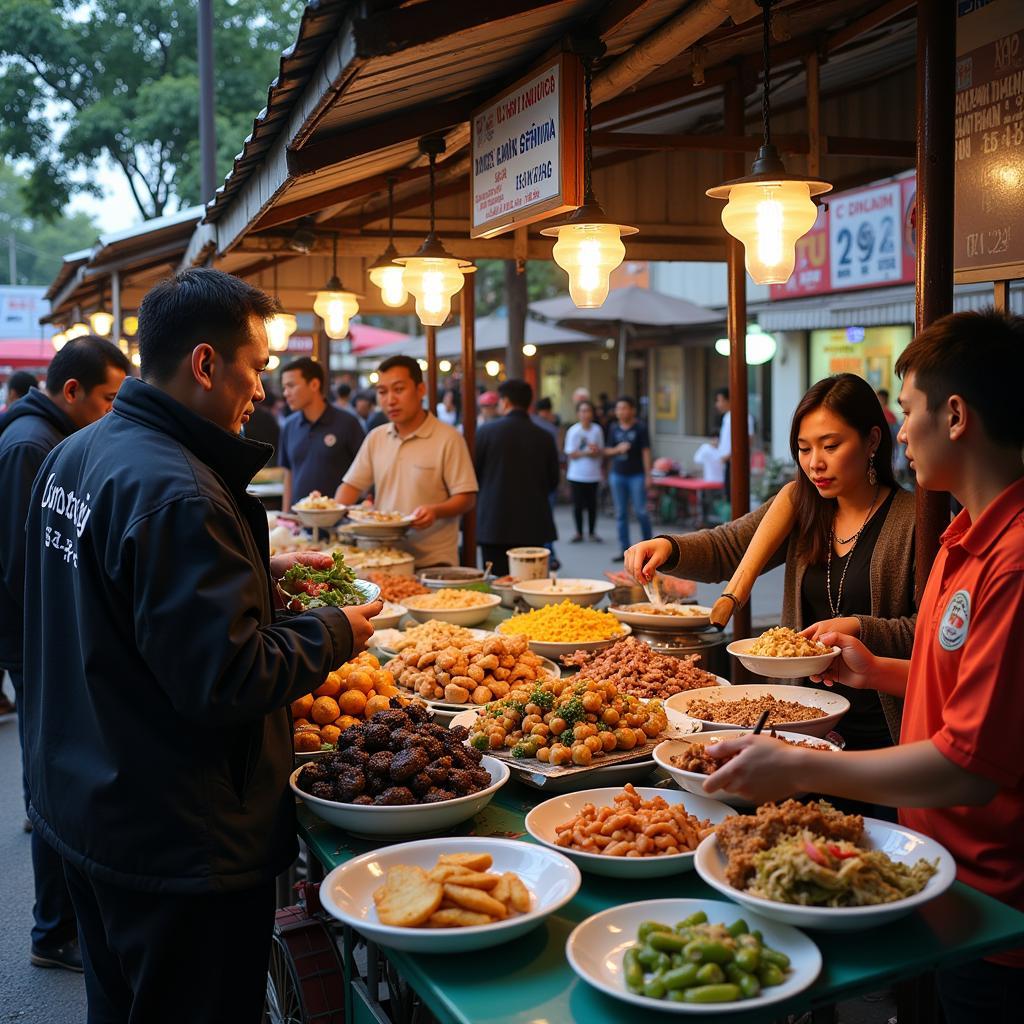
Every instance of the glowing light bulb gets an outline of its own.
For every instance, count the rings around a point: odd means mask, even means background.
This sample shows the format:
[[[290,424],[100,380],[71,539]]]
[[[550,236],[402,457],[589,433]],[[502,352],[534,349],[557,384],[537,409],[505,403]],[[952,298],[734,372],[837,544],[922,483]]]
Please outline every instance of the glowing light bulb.
[[[452,369],[452,363],[446,359],[439,360],[438,369],[443,373],[449,373]]]
[[[89,334],[90,332],[89,326],[81,322],[76,322],[65,332],[67,341]]]
[[[125,335],[129,337],[133,336],[137,333],[138,327],[138,317],[134,315],[129,315],[122,318],[122,328]]]
[[[380,289],[382,302],[392,308],[402,307],[407,302],[409,293],[404,283],[404,268],[399,266],[388,266],[371,269],[369,275],[371,282]]]
[[[494,360],[488,360],[485,364],[485,372],[490,377],[497,377],[500,372],[500,363]]]
[[[536,355],[537,349],[536,345],[527,342],[522,348],[523,355],[529,358]]]
[[[604,223],[562,225],[558,230],[558,239],[553,248],[552,254],[555,261],[568,274],[570,296],[578,308],[597,308],[603,304],[608,295],[610,274],[624,259],[625,249],[620,236],[621,230],[619,225]]]
[[[290,336],[297,328],[297,321],[294,315],[287,313],[277,313],[266,322],[269,347],[272,351],[279,352],[287,350]]]
[[[318,292],[313,305],[313,312],[324,321],[324,330],[331,339],[343,339],[349,332],[350,320],[359,310],[358,300],[355,294],[341,288],[340,283],[336,277],[329,280],[327,289]]]
[[[280,358],[275,354],[271,354],[268,359],[267,368],[268,371],[274,371],[280,366]]]
[[[113,324],[114,317],[108,312],[104,310],[98,310],[89,315],[88,319],[92,332],[98,335],[105,337],[110,334]]]
[[[60,351],[65,345],[69,339],[66,332],[61,331],[52,336],[51,341],[55,351]]]

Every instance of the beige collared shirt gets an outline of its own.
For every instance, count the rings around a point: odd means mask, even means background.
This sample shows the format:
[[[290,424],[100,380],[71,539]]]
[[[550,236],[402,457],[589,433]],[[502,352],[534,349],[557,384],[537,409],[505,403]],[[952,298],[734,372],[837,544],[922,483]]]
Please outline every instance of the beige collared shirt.
[[[419,505],[440,503],[455,495],[478,492],[477,479],[465,440],[460,433],[428,412],[425,420],[415,432],[404,439],[399,436],[394,424],[381,425],[369,433],[344,478],[344,482],[364,493],[372,486],[375,490],[375,506],[382,510],[409,514]],[[410,530],[406,542],[415,556],[417,567],[458,564],[458,518],[439,519],[427,530]]]

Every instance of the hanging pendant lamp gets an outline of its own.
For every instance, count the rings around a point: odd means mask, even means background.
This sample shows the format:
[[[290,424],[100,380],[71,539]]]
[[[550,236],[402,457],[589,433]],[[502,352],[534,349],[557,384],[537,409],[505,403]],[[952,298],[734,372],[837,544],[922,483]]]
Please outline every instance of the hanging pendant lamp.
[[[314,313],[323,320],[325,332],[331,339],[342,339],[349,333],[350,318],[359,312],[358,300],[360,296],[344,288],[338,275],[337,260],[338,236],[335,231],[333,238],[333,271],[332,276],[323,289],[316,293],[313,309]]]
[[[424,326],[442,326],[450,314],[452,298],[461,290],[465,282],[465,275],[475,272],[476,268],[472,262],[452,256],[435,234],[435,157],[444,150],[444,139],[439,137],[429,137],[420,140],[420,150],[428,156],[430,188],[430,231],[419,250],[413,255],[395,257],[394,262],[404,267],[403,284],[414,297],[417,316]]]
[[[266,323],[268,342],[271,351],[280,352],[287,350],[290,336],[297,330],[297,321],[294,315],[283,311],[275,314]],[[278,295],[278,261],[276,257],[273,262],[273,279],[274,297],[280,309],[281,305]]]
[[[394,213],[393,202],[395,177],[388,177],[389,244],[379,258],[370,266],[368,274],[371,282],[380,289],[382,302],[388,307],[397,308],[405,305],[408,299],[408,290],[404,283],[405,269],[393,261],[399,255],[393,241],[394,231]]]
[[[795,244],[815,223],[818,211],[812,197],[829,192],[833,185],[824,181],[787,173],[770,135],[770,16],[771,0],[758,0],[763,10],[763,52],[764,80],[762,101],[763,141],[748,175],[708,190],[706,194],[712,198],[728,200],[721,217],[726,231],[744,244],[746,269],[753,280],[760,284],[782,284],[789,280],[795,266]]]
[[[101,284],[100,295],[99,308],[88,316],[89,327],[93,333],[102,337],[107,337],[110,333],[112,329],[114,318],[112,314],[105,309],[104,290]]]
[[[584,166],[584,204],[563,220],[542,229],[541,235],[558,238],[552,250],[553,259],[568,274],[570,298],[578,308],[598,308],[605,302],[609,291],[611,272],[622,263],[626,253],[621,237],[638,233],[639,228],[618,224],[610,220],[594,195],[592,181],[592,108],[591,91],[593,60],[604,51],[602,47],[581,55],[584,71],[585,95]]]

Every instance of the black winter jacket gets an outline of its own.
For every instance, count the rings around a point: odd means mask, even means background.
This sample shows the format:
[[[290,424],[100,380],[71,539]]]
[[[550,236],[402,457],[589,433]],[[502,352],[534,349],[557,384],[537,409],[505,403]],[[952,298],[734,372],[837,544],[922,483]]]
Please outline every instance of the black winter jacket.
[[[293,760],[288,703],[312,689],[352,654],[352,633],[342,611],[328,607],[274,623],[266,513],[245,487],[272,454],[269,446],[223,431],[151,385],[131,378],[122,385],[111,414],[74,435],[46,460],[37,478],[27,525],[25,620],[26,736],[31,818],[40,834],[70,861],[100,879],[131,888],[195,893],[244,889],[274,878],[295,856],[294,801],[286,783]]]
[[[46,395],[37,389],[31,389],[27,395],[16,403],[0,419],[0,668],[18,672],[22,669],[22,638],[25,556],[25,526],[34,480],[47,455],[66,437],[75,431],[75,426],[63,411]]]
[[[477,507],[477,537],[480,544],[543,545],[558,538],[549,502],[549,494],[558,487],[560,472],[557,449],[550,433],[533,423],[525,411],[513,409],[505,415],[481,427],[476,436],[475,449],[475,469],[479,484]]]

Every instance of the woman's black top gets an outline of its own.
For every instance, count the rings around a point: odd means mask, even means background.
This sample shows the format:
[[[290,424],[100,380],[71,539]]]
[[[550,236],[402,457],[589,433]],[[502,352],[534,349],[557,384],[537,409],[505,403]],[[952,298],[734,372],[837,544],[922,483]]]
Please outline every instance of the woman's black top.
[[[871,615],[870,565],[872,554],[896,493],[894,489],[872,516],[853,549],[844,556],[837,556],[833,549],[831,568],[831,584],[832,604],[836,602],[840,579],[846,569],[841,601],[834,616],[826,590],[826,564],[808,566],[803,578],[801,595],[803,623],[806,627],[816,622],[836,617]],[[846,741],[847,749],[860,750],[891,746],[893,742],[877,692],[836,684],[831,688],[851,701],[850,711],[841,719],[837,728]]]

